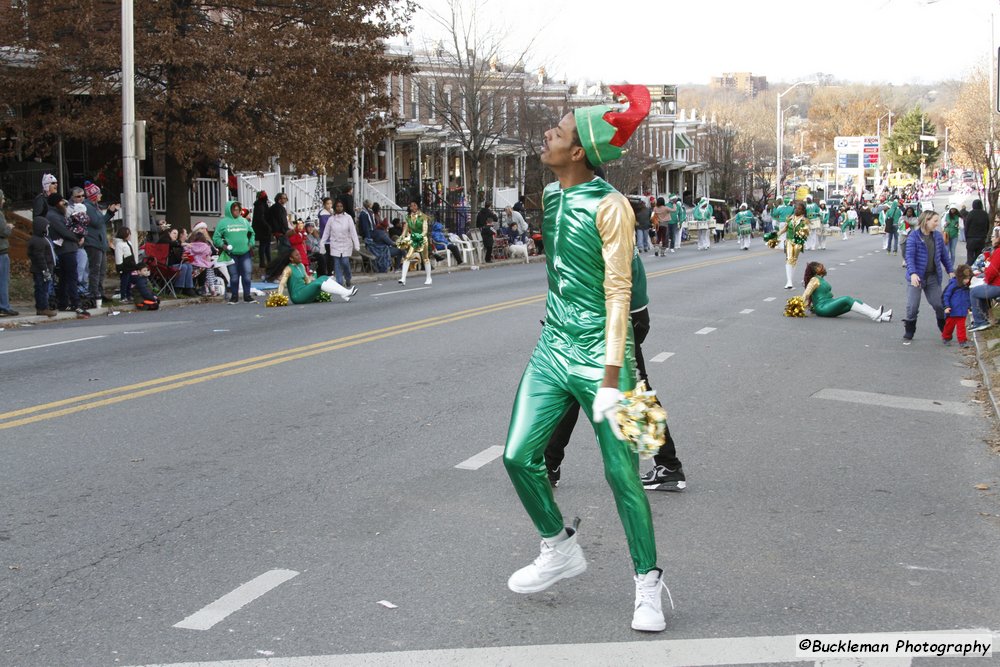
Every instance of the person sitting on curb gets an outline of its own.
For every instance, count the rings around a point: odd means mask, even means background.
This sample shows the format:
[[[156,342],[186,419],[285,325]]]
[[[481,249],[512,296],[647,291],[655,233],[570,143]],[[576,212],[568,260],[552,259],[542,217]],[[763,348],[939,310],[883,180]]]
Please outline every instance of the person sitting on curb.
[[[452,254],[459,265],[463,263],[461,253],[457,246],[449,241],[445,234],[443,225],[439,222],[435,222],[432,227],[431,236],[436,251],[442,251],[447,250]]]

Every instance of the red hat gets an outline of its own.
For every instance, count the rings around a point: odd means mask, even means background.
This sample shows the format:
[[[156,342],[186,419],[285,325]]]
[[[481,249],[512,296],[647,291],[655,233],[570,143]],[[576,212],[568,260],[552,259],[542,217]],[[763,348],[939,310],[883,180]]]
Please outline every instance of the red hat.
[[[98,198],[101,193],[101,189],[95,184],[89,181],[87,181],[84,186],[84,191],[88,199],[95,203],[98,201]]]

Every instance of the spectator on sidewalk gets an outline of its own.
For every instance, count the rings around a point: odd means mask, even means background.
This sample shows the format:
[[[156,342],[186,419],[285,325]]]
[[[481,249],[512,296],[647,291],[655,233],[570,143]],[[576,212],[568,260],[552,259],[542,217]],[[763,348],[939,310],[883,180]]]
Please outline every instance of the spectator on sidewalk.
[[[345,287],[351,287],[351,279],[350,258],[354,252],[360,250],[359,241],[353,218],[346,213],[342,201],[338,199],[335,205],[335,213],[328,222],[320,241],[320,247],[326,249],[327,262],[333,266],[336,281]]]
[[[48,200],[48,209],[45,216],[49,222],[49,236],[54,246],[57,260],[56,268],[59,279],[57,287],[57,302],[59,310],[71,310],[76,312],[78,317],[83,319],[89,318],[90,313],[80,307],[80,296],[78,291],[77,262],[77,252],[84,242],[84,235],[75,233],[69,229],[67,217],[67,202],[58,194],[51,194]]]
[[[5,195],[0,189],[0,316],[15,316],[20,314],[10,308],[9,297],[10,264],[9,249],[9,237],[14,228],[13,224],[7,223],[2,210],[5,203]]]
[[[355,211],[353,195],[353,184],[348,183],[341,195],[337,196],[337,202],[341,203],[343,207],[343,212],[352,218],[352,220],[355,219]]]
[[[288,240],[293,250],[297,251],[307,273],[310,272],[309,252],[305,224],[302,219],[295,220],[293,229],[288,232]]]
[[[33,216],[44,216],[48,209],[48,200],[49,196],[58,192],[58,182],[55,176],[47,173],[42,176],[42,190],[40,194],[35,197],[33,207]]]
[[[311,221],[304,222],[304,229],[306,236],[306,246],[308,258],[306,264],[314,267],[318,267],[318,259],[320,255],[320,235],[315,223]]]
[[[178,272],[176,280],[176,286],[183,295],[191,297],[197,296],[193,278],[194,266],[184,259],[186,252],[185,244],[180,235],[180,230],[172,229],[169,233],[168,265]]]
[[[86,197],[84,190],[78,186],[71,189],[70,199],[67,209],[67,225],[71,231],[81,236],[85,240],[86,233],[90,223],[89,215],[85,205]],[[89,294],[89,260],[85,249],[82,243],[77,252],[77,280],[79,294],[83,297]]]
[[[505,210],[509,220],[515,223],[520,234],[527,234],[529,227],[527,222],[523,216],[522,213],[509,206]]]
[[[43,216],[34,216],[33,221],[33,234],[28,243],[27,252],[34,285],[34,294],[36,314],[51,317],[56,315],[57,311],[51,309],[49,303],[49,296],[55,268],[55,259],[53,247],[48,237],[49,227],[48,219]]]
[[[85,235],[84,246],[87,256],[89,268],[88,284],[90,299],[95,300],[105,298],[103,282],[107,274],[107,252],[111,249],[107,233],[108,225],[114,217],[119,208],[119,204],[111,204],[106,211],[101,211],[100,204],[102,197],[101,189],[95,184],[88,181],[84,188],[86,198],[84,202],[89,220]]]
[[[969,329],[973,332],[983,330],[991,327],[989,301],[1000,296],[1000,258],[993,258],[992,252],[985,257],[985,269],[982,274],[983,282],[971,288],[970,294],[973,317],[972,327]],[[994,251],[1000,244],[1000,229],[994,229],[991,239]]]
[[[989,218],[983,207],[983,202],[977,198],[972,204],[972,209],[965,218],[965,239],[967,251],[967,263],[971,265],[982,251],[990,232],[990,225]]]
[[[377,272],[381,273],[385,273],[396,268],[397,259],[403,257],[403,251],[396,246],[394,241],[390,236],[388,232],[389,226],[387,221],[383,219],[377,224],[373,234],[373,240],[372,251],[375,256],[375,267]]]
[[[968,265],[962,264],[955,268],[955,275],[943,291],[942,300],[946,321],[942,334],[943,344],[950,344],[953,330],[956,334],[960,347],[968,347],[966,328],[966,321],[971,305],[971,298],[969,286],[972,278],[972,270]]]
[[[252,226],[259,245],[259,269],[264,270],[271,261],[271,247],[272,237],[268,217],[269,201],[267,192],[262,190],[258,194],[253,206],[252,217]]]
[[[457,246],[449,241],[448,237],[444,234],[444,226],[439,222],[435,222],[432,226],[431,237],[436,251],[442,251],[446,250],[452,254],[459,265],[463,263],[461,253]]]
[[[636,226],[635,230],[636,238],[636,247],[639,252],[649,252],[650,248],[650,242],[651,210],[644,199],[637,202],[632,202],[633,211],[636,219]]]
[[[195,278],[196,288],[203,292],[209,275],[216,276],[213,267],[213,247],[207,234],[205,223],[199,223],[202,227],[196,226],[185,248],[186,252],[190,257],[190,264],[199,272]]]
[[[228,266],[231,294],[229,303],[233,304],[238,303],[239,288],[242,283],[244,301],[248,303],[256,302],[251,293],[252,251],[255,242],[255,238],[251,223],[242,214],[242,207],[239,201],[232,201],[227,204],[226,214],[219,222],[213,235],[213,244],[227,252],[234,262]]]
[[[372,242],[372,234],[375,225],[375,221],[370,200],[364,200],[362,209],[358,212],[357,221],[358,234],[361,242],[370,249]]]
[[[134,274],[138,267],[135,251],[131,243],[131,230],[124,226],[118,230],[114,244],[115,260],[115,265],[120,277],[119,297],[122,302],[130,301]]]
[[[280,192],[276,197],[274,203],[269,210],[268,220],[272,237],[276,240],[284,238],[288,231],[290,219],[285,206],[288,200],[287,196],[284,192]]]

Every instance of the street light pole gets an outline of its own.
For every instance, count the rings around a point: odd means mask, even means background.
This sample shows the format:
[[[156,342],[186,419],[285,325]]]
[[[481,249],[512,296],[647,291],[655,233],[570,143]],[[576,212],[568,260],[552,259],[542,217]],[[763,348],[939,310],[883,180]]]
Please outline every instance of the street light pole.
[[[122,99],[122,130],[123,202],[124,223],[131,232],[131,242],[138,243],[137,226],[137,200],[135,128],[134,73],[134,0],[122,0],[122,68],[121,77]]]
[[[781,101],[782,97],[798,86],[803,84],[808,85],[813,85],[817,83],[816,81],[800,81],[793,84],[782,93],[777,94],[776,105],[776,138],[777,142],[776,153],[775,182],[776,197],[781,196],[782,191],[781,184],[782,180],[783,140],[783,113],[781,105]]]

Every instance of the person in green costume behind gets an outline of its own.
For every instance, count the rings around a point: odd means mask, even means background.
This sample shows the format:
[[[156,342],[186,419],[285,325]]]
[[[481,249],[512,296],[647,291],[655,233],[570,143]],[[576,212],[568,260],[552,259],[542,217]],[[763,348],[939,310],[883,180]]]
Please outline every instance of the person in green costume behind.
[[[849,296],[833,297],[832,289],[826,279],[827,272],[825,266],[819,262],[809,262],[806,267],[803,280],[805,290],[802,298],[807,308],[820,317],[836,317],[849,312],[856,312],[866,316],[877,322],[891,322],[892,311],[880,306],[877,309],[859,300]]]
[[[806,199],[806,215],[808,222],[809,234],[805,246],[805,250],[816,250],[819,246],[819,236],[822,231],[821,226],[821,218],[819,206],[814,201],[813,197],[810,194]]]
[[[693,216],[698,234],[698,250],[709,250],[711,245],[712,231],[715,225],[714,210],[707,197],[702,197],[694,210]]]
[[[289,299],[293,304],[305,304],[315,302],[320,292],[324,292],[340,297],[346,302],[359,291],[357,287],[346,288],[338,283],[334,277],[328,277],[314,280],[303,264],[301,256],[298,250],[292,249],[289,258],[289,266],[285,268],[281,276],[277,293],[283,296],[287,288]]]
[[[638,457],[623,440],[616,418],[623,391],[635,386],[635,365],[629,316],[634,248],[634,214],[626,198],[593,172],[596,166],[622,156],[621,148],[649,112],[650,94],[644,86],[611,86],[612,94],[624,96],[629,108],[619,112],[606,105],[577,109],[544,134],[541,160],[559,179],[543,189],[543,230],[548,286],[545,323],[515,396],[503,459],[506,470],[523,505],[543,540],[538,558],[509,577],[508,588],[520,594],[536,593],[587,570],[575,525],[568,529],[547,478],[544,453],[549,438],[574,401],[580,404],[593,425],[632,559],[636,591],[631,628],[659,632],[667,627],[661,605],[662,570],[656,567],[656,544],[649,505],[638,474]]]
[[[742,203],[739,208],[739,211],[735,217],[741,250],[748,250],[752,236],[752,230],[754,218],[754,214],[749,210],[746,203]]]
[[[830,211],[825,200],[820,200],[819,205],[819,215],[820,227],[818,231],[817,249],[822,250],[826,250],[826,238],[829,232],[828,227],[830,216]]]
[[[944,217],[942,221],[944,236],[949,249],[949,253],[954,263],[957,244],[959,239],[960,217],[958,209],[952,206]]]
[[[778,197],[772,210],[772,217],[774,229],[781,230],[785,225],[793,213],[793,207],[786,203],[783,197]],[[779,230],[779,242],[783,245],[784,240]]]

